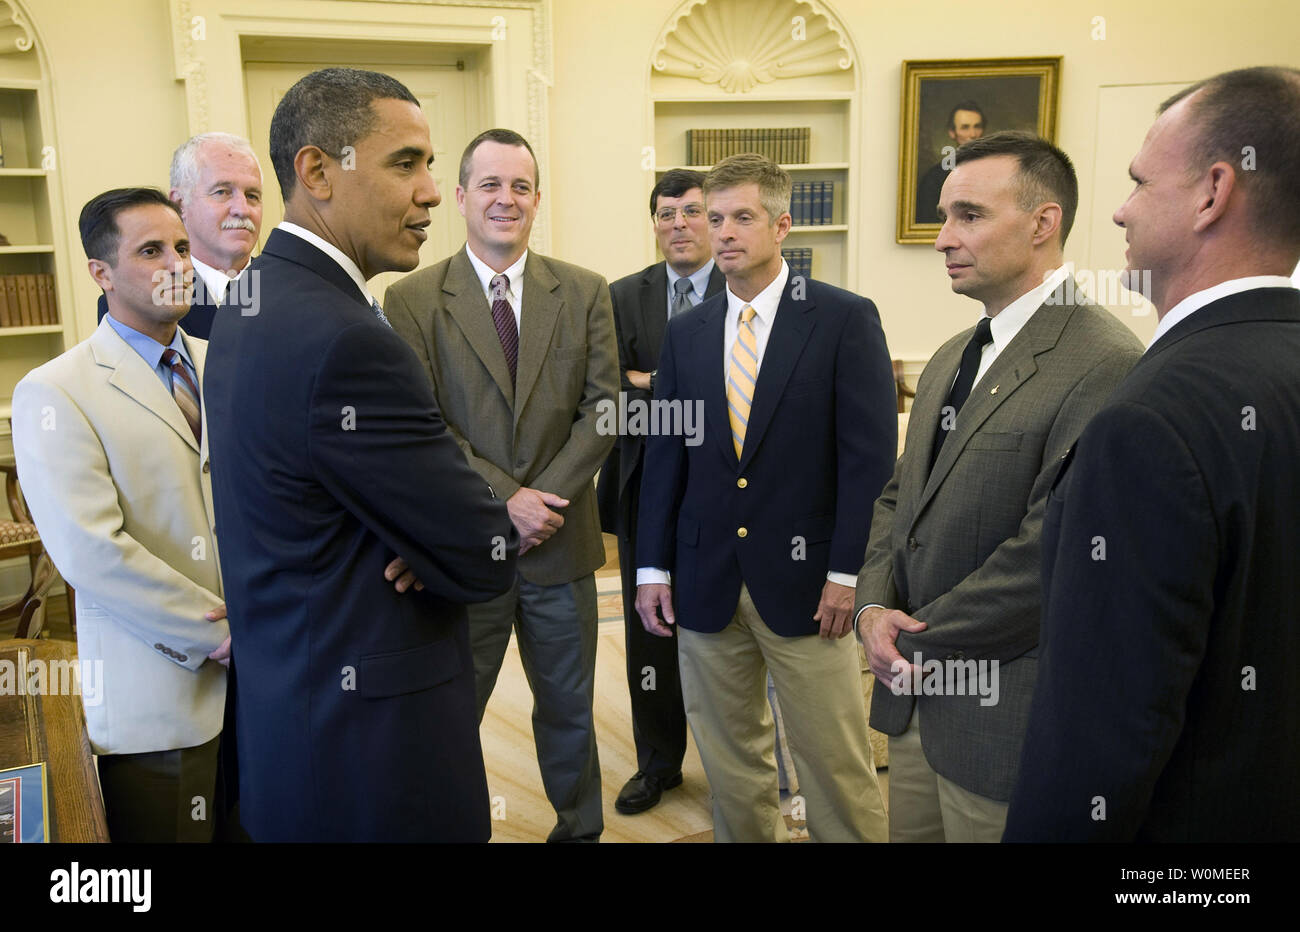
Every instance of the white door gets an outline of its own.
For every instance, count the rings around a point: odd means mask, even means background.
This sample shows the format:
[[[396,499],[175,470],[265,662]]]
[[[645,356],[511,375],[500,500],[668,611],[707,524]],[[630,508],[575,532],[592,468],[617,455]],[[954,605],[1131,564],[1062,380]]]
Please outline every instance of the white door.
[[[404,64],[347,61],[345,66],[385,72],[405,84],[421,104],[430,126],[434,155],[433,175],[443,202],[432,211],[428,240],[422,245],[420,268],[436,263],[460,248],[465,240],[464,222],[455,206],[455,193],[460,155],[470,140],[488,126],[479,112],[479,77],[472,67],[459,66],[452,51],[446,63]],[[261,242],[283,218],[283,205],[269,156],[269,128],[274,109],[290,87],[305,75],[317,69],[341,65],[336,61],[245,61],[245,73],[250,139],[263,167],[265,199]],[[407,273],[391,272],[378,275],[369,282],[370,291],[382,302],[387,287]]]

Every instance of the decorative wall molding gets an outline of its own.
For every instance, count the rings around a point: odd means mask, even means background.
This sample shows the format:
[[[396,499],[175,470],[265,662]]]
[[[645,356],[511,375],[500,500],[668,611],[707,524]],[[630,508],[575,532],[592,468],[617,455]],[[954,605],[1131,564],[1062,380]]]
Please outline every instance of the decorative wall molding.
[[[854,66],[854,58],[845,29],[834,15],[817,0],[687,0],[675,12],[656,41],[652,55],[652,69],[661,74],[692,78],[708,84],[716,84],[727,93],[747,93],[757,86],[782,79],[846,71]]]
[[[243,80],[222,71],[226,64],[239,59],[239,48],[228,21],[216,29],[216,20],[255,20],[262,25],[282,21],[285,36],[321,35],[320,29],[302,29],[302,19],[287,11],[283,17],[249,14],[249,4],[240,0],[171,0],[175,78],[185,83],[190,135],[211,131],[215,106],[218,121],[229,121],[230,97],[218,85],[215,105],[210,81]],[[437,26],[436,8],[477,8],[501,11],[520,10],[531,14],[526,63],[515,57],[522,70],[526,98],[520,111],[497,115],[498,122],[522,129],[534,148],[543,177],[547,176],[549,155],[549,90],[553,84],[551,28],[551,0],[388,0],[362,5],[351,0],[330,0],[339,12],[321,13],[311,24],[345,25],[358,7],[430,7],[430,26]],[[532,231],[532,247],[540,252],[549,251],[551,235],[548,212],[543,208]],[[365,22],[384,27],[389,20],[383,14]],[[196,40],[194,28],[206,28],[205,42]],[[497,81],[505,80],[509,67],[494,76]],[[206,21],[203,27],[196,27],[196,14]],[[481,32],[491,29],[486,14]],[[214,68],[220,77],[211,78],[208,68]],[[213,43],[218,33],[225,38]]]
[[[8,0],[0,0],[0,54],[13,54],[30,51],[35,43],[30,26],[25,16]]]

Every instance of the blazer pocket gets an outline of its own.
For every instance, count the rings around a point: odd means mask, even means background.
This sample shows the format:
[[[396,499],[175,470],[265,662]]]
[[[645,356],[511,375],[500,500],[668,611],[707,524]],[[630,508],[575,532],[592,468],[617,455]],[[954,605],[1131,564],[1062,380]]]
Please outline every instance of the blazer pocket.
[[[676,529],[676,538],[678,542],[693,546],[698,544],[700,529],[698,522],[693,519],[682,516],[679,516]]]
[[[1007,451],[1014,452],[1020,450],[1023,437],[1023,432],[1000,433],[991,432],[982,432],[972,435],[966,445],[967,450]]]
[[[805,529],[805,538],[808,543],[822,542],[832,540],[835,522],[835,515],[821,515],[804,519],[798,523]]]
[[[562,346],[552,348],[550,354],[552,359],[558,362],[581,360],[586,358],[588,352],[588,348],[586,344],[575,346]]]
[[[806,394],[823,393],[828,389],[829,381],[824,378],[814,378],[810,379],[801,379],[792,381],[787,384],[783,393],[784,397],[792,397]]]
[[[429,689],[451,679],[462,670],[462,662],[454,640],[448,639],[404,650],[361,656],[357,666],[357,686],[359,695],[365,698],[386,698]]]

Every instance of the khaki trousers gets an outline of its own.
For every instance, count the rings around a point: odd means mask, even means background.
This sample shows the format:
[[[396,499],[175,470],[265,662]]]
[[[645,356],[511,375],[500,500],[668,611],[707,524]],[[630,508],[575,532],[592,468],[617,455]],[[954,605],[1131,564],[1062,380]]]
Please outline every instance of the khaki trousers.
[[[935,772],[926,759],[922,748],[919,715],[914,708],[908,727],[902,735],[889,738],[890,822],[890,842],[920,842],[998,843],[1005,828],[1008,803],[984,797],[967,790]]]
[[[773,747],[773,721],[766,694],[766,675],[771,670],[804,803],[810,839],[818,842],[886,841],[888,829],[867,732],[855,639],[825,640],[816,635],[787,638],[773,633],[760,617],[743,585],[735,616],[724,630],[710,635],[679,628],[680,669],[687,716],[713,795],[714,838],[719,842],[777,842],[790,840],[781,812]]]

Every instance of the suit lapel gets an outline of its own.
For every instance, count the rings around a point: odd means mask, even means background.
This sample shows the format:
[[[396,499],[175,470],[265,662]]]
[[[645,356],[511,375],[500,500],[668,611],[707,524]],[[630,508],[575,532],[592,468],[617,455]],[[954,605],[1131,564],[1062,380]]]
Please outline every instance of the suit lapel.
[[[108,378],[109,384],[133,399],[173,429],[197,454],[202,451],[175,400],[157,375],[131,346],[116,333],[106,319],[91,336],[90,342],[96,363],[112,370]],[[198,360],[194,360],[201,385],[201,371]],[[186,341],[187,350],[193,346],[192,342]]]
[[[704,298],[706,300],[723,291],[726,283],[725,277],[715,265],[710,274],[709,280],[706,287]]]
[[[755,389],[740,462],[742,468],[751,459],[772,419],[785,387],[811,332],[814,320],[810,313],[815,306],[811,298],[796,302],[791,298],[792,276],[780,301],[764,353]]]
[[[664,263],[660,262],[649,269],[642,279],[639,297],[641,320],[641,331],[645,336],[645,344],[647,348],[661,347],[667,322],[668,295],[667,288],[667,271]]]
[[[369,309],[369,305],[353,280],[336,261],[313,244],[293,233],[280,229],[272,231],[262,252],[301,265],[328,281],[362,307]]]
[[[691,373],[699,375],[697,384],[701,384],[708,432],[719,442],[719,448],[730,462],[736,462],[725,393],[725,375],[722,365],[722,357],[717,350],[723,345],[727,304],[725,296],[719,296],[701,305],[691,321],[693,328],[689,340],[691,348],[689,368]],[[679,373],[687,368],[679,361],[678,366]]]
[[[560,284],[541,256],[530,254],[525,266],[522,305],[515,413],[516,423],[537,381],[550,348],[551,338],[559,315],[564,305],[563,299],[556,292]]]
[[[461,250],[452,259],[442,286],[446,299],[446,307],[475,353],[483,363],[508,404],[514,406],[515,393],[499,337],[492,319],[491,308],[465,251]]]
[[[971,437],[995,411],[1038,371],[1036,356],[1054,349],[1066,324],[1077,305],[1064,306],[1045,304],[1040,306],[975,386],[958,416],[955,429],[945,442],[927,481],[916,511],[918,516],[944,480]],[[929,423],[936,424],[937,418]]]

